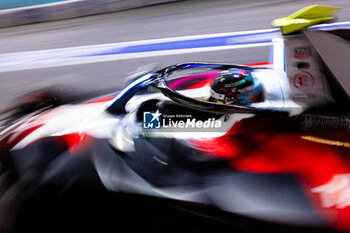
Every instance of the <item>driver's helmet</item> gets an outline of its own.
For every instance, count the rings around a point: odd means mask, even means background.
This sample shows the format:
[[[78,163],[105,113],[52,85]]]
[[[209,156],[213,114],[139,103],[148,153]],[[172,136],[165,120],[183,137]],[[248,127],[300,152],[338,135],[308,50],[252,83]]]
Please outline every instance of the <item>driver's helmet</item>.
[[[234,68],[229,70],[223,71],[215,78],[211,86],[209,102],[210,101],[217,103],[229,104],[244,105],[248,105],[252,103],[262,101],[261,83],[254,79],[251,71],[247,69]]]

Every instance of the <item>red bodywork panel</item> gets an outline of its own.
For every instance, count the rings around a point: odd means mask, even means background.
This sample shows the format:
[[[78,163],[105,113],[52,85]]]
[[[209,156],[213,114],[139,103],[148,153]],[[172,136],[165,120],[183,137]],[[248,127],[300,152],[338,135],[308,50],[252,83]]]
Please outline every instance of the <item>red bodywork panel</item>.
[[[348,133],[344,132],[315,133],[311,134],[307,133],[291,132],[274,132],[268,131],[269,125],[274,122],[260,122],[265,129],[254,129],[253,119],[249,118],[236,123],[234,127],[224,136],[212,139],[191,140],[190,142],[197,148],[207,152],[209,157],[215,155],[226,160],[234,168],[242,171],[254,173],[275,173],[292,174],[298,179],[305,193],[317,211],[327,223],[339,230],[350,231],[350,165],[348,161],[348,157],[350,153]]]

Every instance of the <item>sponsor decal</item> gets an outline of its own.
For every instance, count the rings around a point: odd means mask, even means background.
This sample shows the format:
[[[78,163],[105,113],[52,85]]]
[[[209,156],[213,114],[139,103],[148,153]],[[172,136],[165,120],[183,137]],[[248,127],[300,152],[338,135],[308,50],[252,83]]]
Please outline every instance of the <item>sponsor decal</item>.
[[[350,175],[349,173],[345,173],[343,174],[337,174],[332,177],[332,178],[329,182],[317,187],[311,189],[312,192],[317,193],[319,194],[322,207],[327,208],[333,208],[342,209],[350,206]]]
[[[296,47],[298,48],[294,48],[294,57],[298,59],[303,60],[311,56],[312,52],[311,54],[311,47]]]
[[[312,75],[309,73],[305,71],[299,71],[294,77],[294,85],[296,88],[305,91],[303,90],[308,90],[313,87],[315,81]]]
[[[236,87],[240,85],[242,85],[246,83],[246,81],[247,80],[243,79],[232,83],[224,84],[224,88]]]

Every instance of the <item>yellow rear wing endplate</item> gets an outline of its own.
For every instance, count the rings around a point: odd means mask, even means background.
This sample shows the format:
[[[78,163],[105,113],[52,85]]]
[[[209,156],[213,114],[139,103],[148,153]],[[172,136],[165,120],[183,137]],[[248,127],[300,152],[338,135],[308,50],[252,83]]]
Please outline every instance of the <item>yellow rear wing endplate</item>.
[[[336,7],[327,6],[319,5],[315,5],[307,7],[301,9],[288,17],[276,19],[271,24],[276,27],[280,27],[282,34],[290,34],[316,24],[329,20],[334,19],[334,15],[342,8]]]

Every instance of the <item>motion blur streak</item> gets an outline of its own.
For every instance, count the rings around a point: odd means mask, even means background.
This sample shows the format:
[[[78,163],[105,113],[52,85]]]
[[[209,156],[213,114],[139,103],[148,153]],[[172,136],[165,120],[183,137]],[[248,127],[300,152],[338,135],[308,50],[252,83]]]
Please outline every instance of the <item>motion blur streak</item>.
[[[280,37],[281,35],[278,29],[266,29],[260,30],[200,35],[137,41],[105,44],[73,47],[47,50],[0,54],[0,72],[4,72],[66,66],[111,61],[149,57],[202,52],[225,50],[265,46],[269,46],[274,42],[276,52],[283,50],[276,39]],[[317,28],[321,29],[348,28],[350,25],[349,21],[338,24],[326,24]],[[279,69],[284,69],[284,61],[280,60],[275,67]]]
[[[275,38],[277,39],[273,39],[273,43],[272,50],[273,59],[274,60],[270,59],[272,64],[275,69],[278,69],[284,71],[285,69],[285,50],[282,38]]]
[[[118,43],[95,45],[46,50],[25,52],[16,53],[0,54],[0,72],[4,72],[33,69],[55,67],[111,61],[147,57],[192,53],[197,52],[203,52],[253,47],[266,46],[271,45],[272,39],[280,36],[280,32],[275,29],[261,30],[241,32],[216,34],[181,37],[160,39],[140,41]]]

